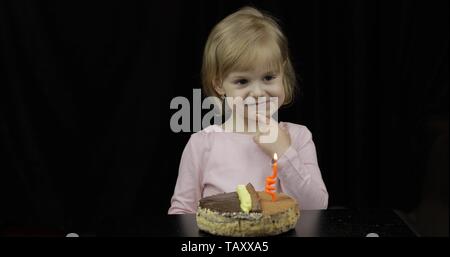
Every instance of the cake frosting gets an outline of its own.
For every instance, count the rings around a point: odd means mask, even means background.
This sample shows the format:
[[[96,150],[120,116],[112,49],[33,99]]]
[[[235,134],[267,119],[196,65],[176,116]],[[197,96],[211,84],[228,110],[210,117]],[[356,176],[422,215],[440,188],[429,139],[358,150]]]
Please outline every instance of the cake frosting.
[[[256,191],[250,183],[243,187],[239,185],[236,192],[224,193],[202,198],[199,203],[196,218],[199,229],[214,235],[231,236],[267,236],[280,234],[294,228],[300,215],[299,206],[295,199],[283,193],[277,193],[276,201],[272,201],[271,195],[264,192]],[[240,198],[244,200],[242,207]],[[249,209],[248,202],[250,202],[251,206]]]

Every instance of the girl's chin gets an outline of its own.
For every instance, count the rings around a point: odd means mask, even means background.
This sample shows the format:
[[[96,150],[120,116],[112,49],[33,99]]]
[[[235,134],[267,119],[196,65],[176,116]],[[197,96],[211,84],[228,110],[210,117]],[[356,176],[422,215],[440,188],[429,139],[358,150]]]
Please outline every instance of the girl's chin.
[[[254,121],[258,120],[258,116],[256,113],[253,115],[247,115],[243,116],[246,118],[244,119],[251,120],[256,120]],[[271,118],[271,115],[269,113],[265,113],[264,117],[265,116],[267,118]]]

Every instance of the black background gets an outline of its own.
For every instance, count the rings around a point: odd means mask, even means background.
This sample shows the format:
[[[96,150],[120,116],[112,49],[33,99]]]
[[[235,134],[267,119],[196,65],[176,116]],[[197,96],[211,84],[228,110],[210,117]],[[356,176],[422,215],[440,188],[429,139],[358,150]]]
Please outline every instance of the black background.
[[[225,16],[248,4],[262,8],[278,18],[289,40],[294,65],[300,79],[299,92],[295,104],[281,111],[279,119],[305,125],[312,131],[323,178],[330,194],[329,207],[366,208],[395,208],[408,213],[418,208],[425,194],[432,201],[443,201],[448,214],[448,99],[448,9],[449,1],[359,1],[160,1],[89,3],[73,1],[9,1],[0,2],[0,225],[45,225],[89,231],[100,220],[118,221],[137,215],[150,216],[166,214],[175,185],[180,157],[190,133],[172,133],[169,121],[175,110],[170,110],[169,105],[173,97],[182,96],[192,99],[192,88],[200,88],[200,69],[203,48],[211,28]]]

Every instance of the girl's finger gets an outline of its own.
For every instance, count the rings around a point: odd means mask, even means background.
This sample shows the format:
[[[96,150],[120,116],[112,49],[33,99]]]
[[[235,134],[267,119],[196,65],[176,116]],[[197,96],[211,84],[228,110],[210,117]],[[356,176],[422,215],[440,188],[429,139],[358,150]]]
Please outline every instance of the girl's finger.
[[[253,138],[254,142],[258,144],[259,144],[260,140],[260,133],[258,132],[257,131],[255,136],[253,136]]]
[[[261,114],[257,114],[257,118],[258,122],[264,125],[269,125],[270,121],[270,119],[266,116]]]

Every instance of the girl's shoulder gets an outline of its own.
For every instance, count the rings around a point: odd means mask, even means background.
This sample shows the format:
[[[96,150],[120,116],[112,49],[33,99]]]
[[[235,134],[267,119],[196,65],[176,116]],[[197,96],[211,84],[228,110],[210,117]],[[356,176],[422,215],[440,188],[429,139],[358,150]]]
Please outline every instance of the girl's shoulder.
[[[209,144],[211,140],[211,138],[210,138],[214,132],[223,132],[222,128],[218,125],[211,125],[199,131],[192,134],[191,133],[190,139],[189,141],[193,144],[197,145],[200,144]]]
[[[223,130],[221,126],[219,125],[213,124],[215,125],[210,125],[202,130],[196,133],[203,134],[203,135],[205,134],[217,132],[223,132]]]

